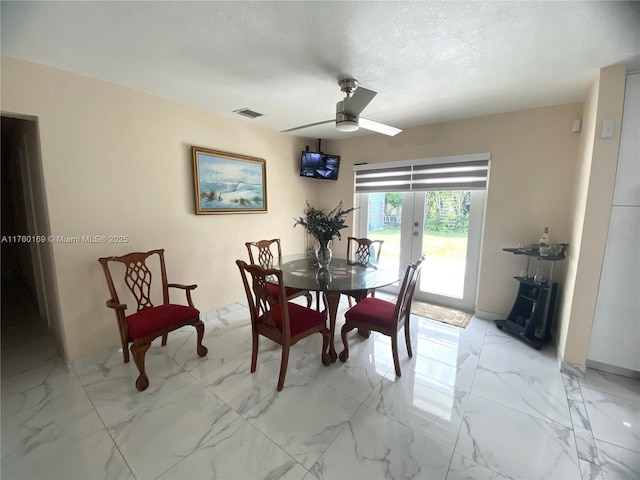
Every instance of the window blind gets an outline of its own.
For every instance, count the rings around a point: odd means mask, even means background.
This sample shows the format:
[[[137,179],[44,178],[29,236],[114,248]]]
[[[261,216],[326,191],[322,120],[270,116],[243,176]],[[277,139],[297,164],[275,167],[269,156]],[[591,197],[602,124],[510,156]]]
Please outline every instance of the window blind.
[[[428,160],[405,162],[399,162],[393,167],[394,163],[379,164],[368,164],[354,166],[355,174],[355,193],[374,192],[419,191],[434,190],[480,190],[486,189],[490,154],[478,154],[453,157],[445,157],[438,161]]]

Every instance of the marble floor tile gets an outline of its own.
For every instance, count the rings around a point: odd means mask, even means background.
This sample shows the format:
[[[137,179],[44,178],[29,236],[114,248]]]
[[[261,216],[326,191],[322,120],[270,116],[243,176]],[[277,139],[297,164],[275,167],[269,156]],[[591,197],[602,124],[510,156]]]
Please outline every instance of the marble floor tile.
[[[545,346],[541,351],[536,350],[524,342],[507,333],[499,330],[493,325],[488,328],[485,336],[481,354],[480,356],[500,363],[558,380],[562,380],[562,375],[558,367],[555,349],[550,345]]]
[[[13,376],[26,373],[33,369],[37,369],[46,363],[60,361],[62,358],[57,348],[52,339],[49,335],[39,335],[35,336],[26,336],[22,342],[16,345],[4,345],[10,341],[3,339],[2,348],[0,352],[1,368],[1,372],[2,378]]]
[[[59,358],[58,360],[46,363],[25,373],[3,378],[2,383],[1,407],[2,418],[38,405],[51,399],[81,387],[81,385],[75,372],[70,371],[66,362]]]
[[[194,378],[168,357],[156,350],[153,354],[151,349],[147,352],[146,369],[150,384],[148,388],[141,392],[136,389],[135,382],[139,373],[133,361],[128,364],[122,364],[109,370],[109,374],[98,380],[84,386],[86,392],[104,423],[108,427],[123,417],[167,394],[192,382]]]
[[[582,480],[604,480],[602,476],[601,467],[598,465],[594,464],[580,458],[580,465]]]
[[[324,366],[321,362],[310,362],[302,371],[307,374],[362,403],[371,393],[377,385],[393,368],[393,363],[392,359],[387,360],[370,354],[365,350],[356,349],[350,349],[350,356],[344,364],[340,359],[328,366]],[[392,376],[395,377],[395,371]]]
[[[603,480],[637,480],[640,476],[640,456],[637,451],[631,450],[596,439],[596,447],[598,451],[598,456],[600,460],[600,467]]]
[[[199,357],[196,350],[197,340],[196,330],[192,326],[190,329],[177,331],[170,335],[168,343],[162,351],[176,363],[196,377],[202,376],[239,355],[251,351],[251,344],[247,341],[242,340],[222,329],[206,329],[202,345],[207,346],[208,352],[205,357]]]
[[[251,359],[251,354],[249,353],[238,356],[216,369],[200,377],[199,381],[238,413],[243,414],[249,410],[267,396],[272,395],[276,390],[279,376],[281,361],[281,355],[278,351],[274,353],[263,353],[259,354],[255,373],[250,373]],[[289,366],[285,378],[285,382],[299,371]]]
[[[449,448],[454,448],[469,393],[463,389],[457,389],[455,383],[443,383],[438,378],[428,377],[419,373],[407,371],[397,381],[382,380],[363,404],[419,433],[426,435]]]
[[[301,372],[287,381],[282,391],[267,397],[244,415],[247,420],[306,468],[310,468],[322,454],[355,412],[360,403]]]
[[[485,467],[472,460],[457,453],[454,453],[451,461],[446,479],[449,480],[509,480],[509,477],[504,476]]]
[[[597,439],[633,450],[640,453],[640,402],[627,399],[587,388],[582,388],[585,406],[590,422],[593,436]]]
[[[228,406],[195,380],[191,384],[170,393],[143,407],[109,427],[109,431],[120,451],[126,459],[135,477],[139,479],[157,477],[204,445],[208,444],[229,424],[240,417]]]
[[[508,477],[519,479],[580,479],[580,471],[573,432],[569,428],[528,415],[471,394],[468,402],[455,451],[483,466]]]
[[[585,429],[576,425],[573,426],[576,441],[578,457],[583,460],[596,465],[599,465],[599,461],[595,444],[594,438],[590,430]]]
[[[1,419],[2,471],[15,469],[20,465],[26,465],[38,459],[62,450],[94,433],[103,430],[104,426],[87,395],[82,389],[76,389],[66,394],[49,399],[36,406]]]
[[[37,459],[12,470],[3,470],[3,478],[8,479],[41,480],[70,480],[109,479],[136,480],[107,431],[103,429],[59,451],[52,455]]]
[[[539,375],[504,364],[483,358],[479,359],[471,392],[476,395],[530,415],[566,426],[571,428],[572,424],[564,383],[561,378],[557,380]]]
[[[267,479],[300,480],[309,472],[290,456],[244,419],[239,418],[219,431],[195,451],[158,478],[162,480],[189,479],[195,480],[200,479],[207,480],[215,478],[224,479]]]
[[[621,376],[588,368],[583,378],[578,379],[580,386],[594,390],[607,393],[628,399],[633,401],[640,402],[640,379]]]
[[[284,391],[276,392],[282,347],[263,337],[260,341],[257,372],[250,374],[251,326],[245,299],[202,315],[209,354],[203,360],[196,355],[195,329],[189,326],[170,334],[168,346],[162,347],[158,338],[146,354],[150,386],[144,393],[134,389],[138,372],[133,361],[125,365],[118,345],[67,364],[55,349],[43,323],[35,317],[25,323],[21,317],[38,313],[24,303],[7,318],[4,314],[0,332],[2,364],[1,470],[3,479],[126,479],[257,478],[303,480],[352,479],[506,479],[611,480],[640,478],[640,448],[638,444],[640,381],[588,369],[584,378],[559,371],[553,344],[537,351],[474,315],[465,330],[413,315],[411,319],[412,359],[407,355],[402,331],[399,349],[402,377],[395,376],[389,337],[374,332],[366,339],[354,331],[349,334],[350,359],[324,367],[320,362],[321,336],[316,334],[292,346]],[[343,349],[340,331],[349,302],[341,297],[334,340],[338,353]],[[391,297],[378,290],[377,297]]]
[[[445,479],[452,451],[423,435],[419,434],[365,406],[361,406],[316,463],[310,470],[319,480],[332,479],[404,479],[408,478]]]

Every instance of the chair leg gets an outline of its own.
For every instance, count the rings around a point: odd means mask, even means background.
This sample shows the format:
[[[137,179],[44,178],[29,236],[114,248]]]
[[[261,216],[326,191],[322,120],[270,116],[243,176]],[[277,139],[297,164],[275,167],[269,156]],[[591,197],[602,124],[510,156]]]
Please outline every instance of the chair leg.
[[[123,359],[124,363],[129,363],[130,359],[129,352],[129,338],[124,333],[123,328],[119,323],[119,331],[123,355]]]
[[[161,345],[164,346],[166,346],[167,342],[168,334],[166,333],[162,335],[162,341]]]
[[[258,331],[252,330],[252,355],[250,372],[253,373],[256,371],[257,362],[257,358],[259,345],[259,336]]]
[[[282,348],[282,355],[280,371],[278,383],[277,387],[277,391],[281,391],[283,389],[288,363],[290,346],[288,344],[287,346],[283,345]]]
[[[310,293],[306,293],[305,296],[307,300],[307,308],[311,308],[313,299],[311,294]]]
[[[147,351],[150,347],[152,343],[148,342],[143,344],[138,344],[137,340],[134,340],[134,342],[131,346],[131,353],[133,357],[135,363],[139,371],[139,375],[136,381],[136,387],[139,391],[143,391],[147,389],[149,385],[149,380],[146,374],[145,369],[145,356]]]
[[[391,340],[392,352],[395,368],[396,375],[399,377],[401,376],[400,364],[399,361],[398,351],[397,332],[396,334],[391,336]]]
[[[412,351],[410,335],[410,325],[409,320],[405,321],[404,328],[406,344],[408,355],[410,357],[412,357]]]
[[[194,325],[197,333],[197,353],[199,357],[202,357],[208,354],[208,350],[202,343],[204,335],[204,324],[202,320],[198,320]]]
[[[325,328],[321,333],[323,337],[322,353],[321,357],[323,365],[327,366],[331,364],[331,357],[327,350],[329,345],[330,337],[330,331]]]
[[[352,298],[351,296],[347,296],[348,300],[349,307],[352,307]]]
[[[343,351],[340,353],[339,357],[342,362],[346,362],[349,357],[349,350],[348,346],[347,333],[356,327],[349,324],[350,323],[345,323],[341,330],[341,336],[344,347]]]

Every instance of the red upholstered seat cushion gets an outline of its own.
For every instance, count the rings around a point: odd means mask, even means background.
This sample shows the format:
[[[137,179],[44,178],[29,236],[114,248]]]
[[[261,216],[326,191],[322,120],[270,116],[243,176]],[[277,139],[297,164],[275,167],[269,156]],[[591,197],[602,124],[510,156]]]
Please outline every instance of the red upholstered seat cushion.
[[[388,301],[373,297],[367,297],[345,312],[345,317],[347,321],[362,322],[389,328],[392,324],[396,304]]]
[[[325,324],[325,316],[322,314],[316,311],[294,303],[287,302],[287,306],[289,311],[289,315],[291,335],[293,336],[297,335],[317,326]],[[271,309],[272,318],[279,330],[282,331],[282,316],[281,309],[276,305]],[[263,315],[258,320],[259,322],[263,321]]]
[[[182,305],[169,304],[151,307],[126,317],[129,334],[133,339],[145,337],[159,330],[195,317],[199,317],[200,312],[195,308]]]
[[[278,291],[279,287],[277,285],[271,284],[267,284],[267,286],[272,296],[277,299]],[[291,297],[291,296],[300,292],[301,292],[301,290],[292,288],[285,287],[285,294],[287,298]]]

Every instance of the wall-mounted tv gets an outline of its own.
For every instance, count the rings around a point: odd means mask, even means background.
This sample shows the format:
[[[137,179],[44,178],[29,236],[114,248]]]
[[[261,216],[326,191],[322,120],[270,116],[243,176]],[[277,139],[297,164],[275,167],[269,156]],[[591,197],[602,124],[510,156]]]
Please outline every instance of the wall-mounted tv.
[[[314,178],[337,180],[340,160],[340,156],[326,154],[319,152],[315,152],[303,151],[301,157],[300,176]]]

